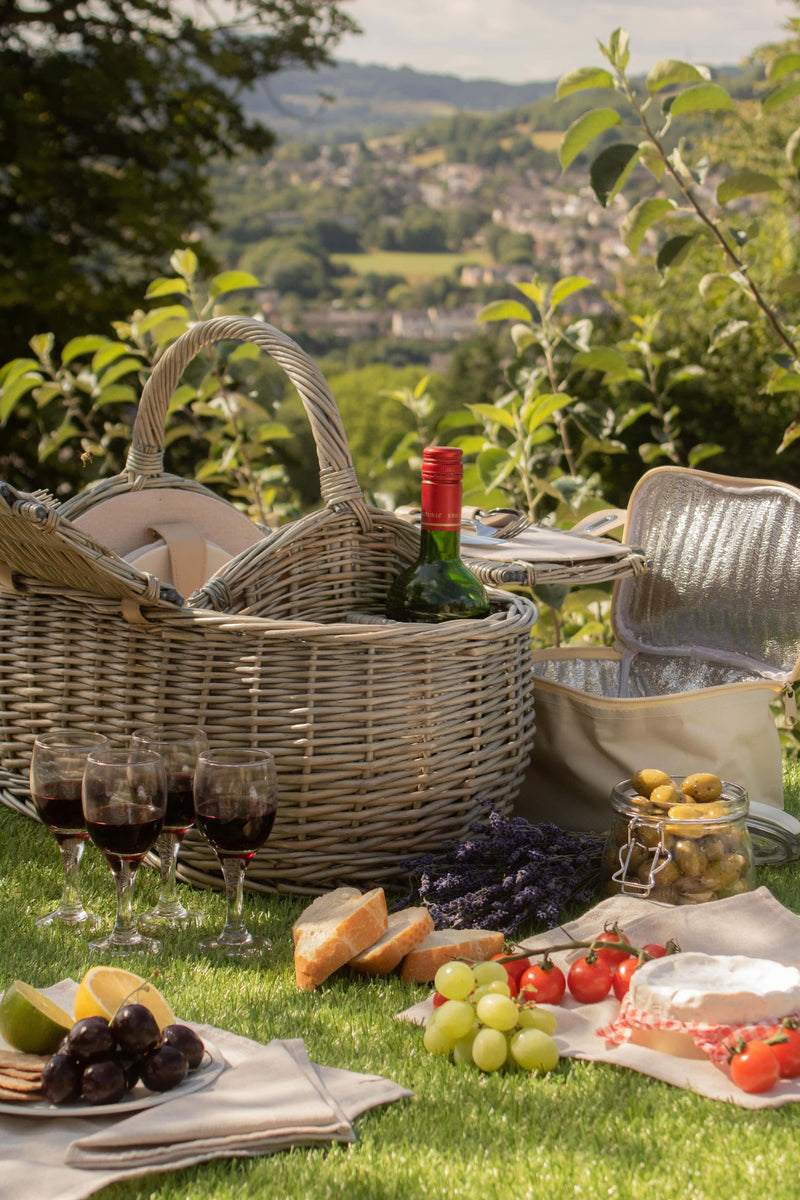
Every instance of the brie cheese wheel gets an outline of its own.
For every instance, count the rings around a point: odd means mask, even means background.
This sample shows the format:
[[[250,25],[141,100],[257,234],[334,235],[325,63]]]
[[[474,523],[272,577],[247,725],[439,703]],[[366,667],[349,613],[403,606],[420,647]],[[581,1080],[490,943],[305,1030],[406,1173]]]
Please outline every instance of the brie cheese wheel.
[[[773,961],[742,956],[718,956],[692,952],[686,952],[650,960],[632,974],[629,992],[631,1002],[635,1008],[662,1019],[719,1025],[746,1025],[779,1018],[800,1009],[800,970]]]

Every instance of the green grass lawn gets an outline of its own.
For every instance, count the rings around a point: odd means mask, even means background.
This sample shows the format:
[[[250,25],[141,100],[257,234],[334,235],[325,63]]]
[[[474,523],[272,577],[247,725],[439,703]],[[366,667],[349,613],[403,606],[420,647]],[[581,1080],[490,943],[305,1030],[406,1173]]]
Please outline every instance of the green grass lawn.
[[[473,250],[468,253],[418,253],[391,251],[330,255],[334,262],[347,265],[353,275],[362,275],[370,273],[400,275],[410,282],[420,282],[429,280],[439,275],[448,275],[466,263],[478,263],[489,265],[492,260],[488,251]]]
[[[366,1114],[356,1122],[356,1144],[283,1153],[267,1158],[220,1161],[177,1172],[152,1175],[104,1189],[104,1200],[156,1197],[161,1200],[240,1200],[242,1196],[350,1200],[416,1200],[423,1197],[466,1200],[561,1200],[565,1197],[641,1199],[651,1194],[663,1200],[796,1200],[800,1186],[800,1105],[755,1112],[704,1099],[630,1071],[603,1064],[564,1060],[550,1077],[481,1076],[424,1053],[419,1029],[394,1020],[395,1014],[427,994],[427,987],[404,985],[395,977],[370,981],[343,973],[313,993],[300,993],[294,985],[290,926],[305,904],[301,900],[247,896],[246,917],[274,939],[274,951],[258,966],[216,965],[194,954],[194,935],[172,936],[157,964],[157,982],[181,1018],[211,1023],[257,1039],[303,1037],[313,1061],[387,1076],[414,1090],[414,1098]],[[26,818],[0,807],[0,899],[1,989],[16,977],[44,987],[66,976],[79,978],[96,960],[80,936],[43,934],[32,927],[35,917],[56,901],[59,890],[58,851],[50,833]],[[111,874],[92,846],[85,855],[84,898],[110,921],[113,910]],[[761,869],[759,878],[787,907],[800,912],[800,866]],[[192,890],[192,901],[215,927],[223,921],[222,895]],[[153,905],[157,891],[156,873],[146,868],[137,882],[136,910]],[[796,813],[800,804],[800,771],[787,766],[787,805]]]

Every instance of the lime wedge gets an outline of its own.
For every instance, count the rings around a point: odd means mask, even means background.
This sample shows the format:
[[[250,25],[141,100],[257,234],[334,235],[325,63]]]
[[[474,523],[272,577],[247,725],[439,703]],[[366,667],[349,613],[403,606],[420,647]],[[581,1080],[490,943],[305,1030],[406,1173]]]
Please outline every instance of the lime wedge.
[[[39,1054],[50,1054],[55,1050],[73,1023],[73,1017],[51,999],[24,982],[16,981],[8,987],[0,1001],[0,1033],[9,1045],[26,1053]]]

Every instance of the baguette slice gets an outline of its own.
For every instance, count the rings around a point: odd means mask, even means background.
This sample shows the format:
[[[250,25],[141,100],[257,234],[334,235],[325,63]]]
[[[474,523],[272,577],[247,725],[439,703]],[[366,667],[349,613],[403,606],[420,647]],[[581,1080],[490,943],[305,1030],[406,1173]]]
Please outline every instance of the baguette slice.
[[[400,963],[404,956],[421,943],[434,928],[433,921],[427,908],[423,907],[411,907],[389,914],[387,930],[374,944],[350,960],[350,967],[361,973],[371,975],[388,974]]]
[[[431,932],[423,942],[408,954],[401,965],[401,980],[408,982],[432,982],[440,965],[457,958],[463,958],[470,961],[483,961],[502,951],[504,943],[504,935],[498,932],[476,929],[459,930],[450,929]]]
[[[385,896],[381,887],[362,894],[357,888],[341,887],[316,898],[294,923],[293,932],[295,947],[294,959],[297,986],[304,990],[310,990],[319,985],[335,971],[374,943],[387,929],[388,917]]]

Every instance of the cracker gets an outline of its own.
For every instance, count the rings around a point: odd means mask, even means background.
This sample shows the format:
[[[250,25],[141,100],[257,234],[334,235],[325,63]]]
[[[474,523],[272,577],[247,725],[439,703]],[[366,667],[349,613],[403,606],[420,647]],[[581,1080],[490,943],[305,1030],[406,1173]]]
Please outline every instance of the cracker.
[[[35,1092],[20,1092],[9,1090],[0,1085],[0,1101],[10,1101],[22,1103],[39,1101],[45,1098],[40,1089]]]
[[[20,1051],[5,1048],[0,1050],[0,1068],[7,1067],[5,1066],[23,1068],[28,1067],[42,1069],[47,1062],[50,1056],[46,1055],[38,1055],[30,1054]]]
[[[0,1067],[0,1081],[4,1078],[33,1079],[41,1079],[42,1075],[42,1068],[36,1068]]]
[[[0,1077],[0,1086],[3,1090],[18,1093],[37,1092],[41,1092],[41,1077],[31,1078],[18,1078],[4,1075]]]

